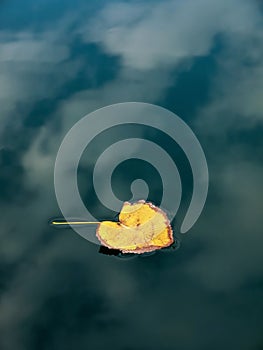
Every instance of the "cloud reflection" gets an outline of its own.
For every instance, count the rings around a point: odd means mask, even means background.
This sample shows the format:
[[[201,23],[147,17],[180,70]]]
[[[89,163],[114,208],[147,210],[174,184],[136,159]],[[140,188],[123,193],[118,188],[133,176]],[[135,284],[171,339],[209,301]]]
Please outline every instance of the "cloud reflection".
[[[263,169],[261,158],[263,147],[260,137],[255,148],[253,141],[262,120],[263,105],[261,96],[263,76],[262,49],[262,15],[256,1],[175,0],[171,1],[154,1],[150,7],[146,1],[113,2],[98,10],[95,17],[86,21],[73,15],[72,21],[67,20],[51,31],[47,28],[39,33],[32,31],[0,32],[0,64],[1,148],[14,150],[23,176],[18,177],[10,166],[10,176],[4,186],[11,187],[19,181],[25,200],[24,204],[6,201],[0,205],[2,215],[1,226],[0,267],[1,271],[0,346],[6,350],[38,348],[49,349],[57,348],[70,349],[77,344],[79,349],[94,348],[105,349],[105,341],[100,332],[106,336],[108,345],[122,350],[128,338],[130,349],[141,347],[145,349],[174,349],[174,343],[181,349],[220,349],[227,344],[232,348],[258,350],[261,341],[260,318],[255,310],[262,308],[262,288],[260,284],[262,272],[261,195]],[[191,118],[190,124],[197,133],[207,155],[211,178],[211,188],[205,212],[176,253],[122,262],[97,254],[97,248],[70,232],[56,234],[47,225],[50,217],[59,214],[53,190],[53,169],[56,153],[64,135],[75,122],[91,111],[108,104],[127,101],[159,102],[164,98],[169,87],[176,86],[178,76],[189,69],[198,56],[210,56],[216,37],[220,37],[221,45],[216,55],[216,72],[211,78],[209,96]],[[105,57],[120,57],[114,75],[96,84],[64,90],[81,73],[96,81],[96,71],[100,71]],[[44,99],[55,101],[47,117],[33,128],[24,122],[37,103]],[[102,60],[91,61],[80,53],[72,55],[72,42],[80,42],[83,49],[92,44],[100,49],[99,54]],[[191,105],[191,98],[186,90],[184,94]],[[54,308],[59,317],[55,319]],[[133,338],[128,337],[132,329]]]

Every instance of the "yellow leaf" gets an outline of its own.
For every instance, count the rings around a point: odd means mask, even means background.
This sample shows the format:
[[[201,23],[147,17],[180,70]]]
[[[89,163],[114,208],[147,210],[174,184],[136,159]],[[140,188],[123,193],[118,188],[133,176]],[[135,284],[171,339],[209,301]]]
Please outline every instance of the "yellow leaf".
[[[152,203],[142,200],[134,203],[125,202],[119,216],[119,222],[104,221],[99,224],[96,234],[101,243],[108,248],[117,249],[125,253],[139,253],[149,252],[169,246],[173,243],[173,232],[169,221],[165,213],[159,208],[153,205]]]

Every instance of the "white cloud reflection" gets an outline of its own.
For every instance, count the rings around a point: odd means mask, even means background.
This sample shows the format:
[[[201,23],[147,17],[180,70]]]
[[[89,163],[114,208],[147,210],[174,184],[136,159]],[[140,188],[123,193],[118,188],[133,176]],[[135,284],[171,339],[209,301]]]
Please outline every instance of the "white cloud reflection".
[[[48,203],[51,194],[50,185],[52,181],[54,161],[58,147],[67,130],[85,114],[104,105],[130,100],[139,100],[147,102],[153,102],[159,99],[172,82],[169,76],[170,69],[176,67],[179,61],[187,61],[195,56],[208,54],[212,48],[214,36],[223,32],[226,36],[226,49],[219,59],[218,75],[214,82],[214,89],[211,93],[211,99],[198,116],[197,123],[200,123],[200,132],[205,134],[217,129],[217,124],[209,125],[209,117],[213,120],[217,114],[216,108],[229,108],[229,114],[219,114],[218,127],[229,122],[229,118],[241,109],[244,99],[237,100],[238,96],[250,95],[244,110],[248,116],[261,109],[261,103],[251,91],[250,86],[257,90],[260,83],[261,60],[257,61],[256,68],[246,68],[239,59],[238,66],[241,70],[235,70],[236,55],[232,55],[232,47],[237,52],[242,50],[243,44],[249,40],[251,34],[256,41],[260,31],[252,31],[257,29],[259,13],[253,3],[233,1],[227,2],[214,2],[212,5],[206,1],[193,2],[167,1],[160,3],[156,2],[151,9],[145,2],[135,7],[131,4],[116,3],[106,6],[88,28],[81,26],[77,31],[82,33],[88,41],[100,42],[109,53],[120,54],[125,63],[115,79],[98,88],[75,93],[59,105],[50,122],[60,120],[60,127],[54,135],[50,134],[50,125],[43,126],[38,132],[31,146],[23,158],[29,186],[33,188],[41,188],[38,193],[43,195],[42,202]],[[60,44],[61,29],[58,34],[48,34],[40,39],[34,38],[32,34],[21,34],[3,43],[0,58],[5,88],[1,89],[3,96],[3,110],[10,108],[19,101],[42,98],[44,93],[52,96],[65,80],[70,81],[78,69],[69,72],[63,62],[70,54],[64,37],[64,44]],[[238,79],[238,73],[245,77],[236,88],[240,91],[233,100],[228,92]],[[61,63],[65,74],[61,82],[54,82],[51,75],[60,69]],[[21,64],[22,60],[24,65],[12,66],[20,72],[14,75],[5,65],[6,61]],[[44,77],[42,82],[37,79],[27,79],[36,71]],[[250,39],[253,57],[259,57],[258,49]],[[218,85],[224,94],[218,102]],[[222,162],[222,176],[224,180],[224,162]],[[42,144],[46,144],[46,152],[42,151]],[[231,67],[234,74],[228,74]],[[240,187],[236,182],[236,191]],[[21,55],[16,54],[22,49]],[[204,123],[210,126],[204,128]],[[163,68],[154,70],[158,66]],[[222,180],[218,182],[219,187]]]
[[[12,41],[5,42],[1,44],[0,62],[12,62],[21,61],[28,62],[49,63],[59,63],[64,60],[68,58],[69,54],[69,50],[67,46],[54,42],[50,42],[44,38],[33,38],[29,35],[25,33],[25,37],[19,35],[19,38],[16,38]]]
[[[177,1],[169,1],[155,2],[151,5],[146,1],[137,3],[135,7],[132,3],[114,3],[106,6],[99,17],[95,19],[93,24],[84,33],[86,40],[101,43],[110,54],[120,54],[126,66],[138,69],[152,69],[162,66],[174,66],[183,60],[209,54],[214,42],[215,35],[223,33],[245,33],[253,31],[259,20],[260,16],[252,2],[236,0],[224,1],[195,0]]]
[[[8,288],[4,291],[0,307],[0,326],[9,336],[10,340],[5,337],[6,350],[20,348],[22,338],[14,339],[11,334],[15,329],[23,338],[21,327],[29,319],[36,316],[50,291],[42,292],[50,283],[49,278],[55,262],[69,259],[92,263],[89,272],[94,280],[91,288],[104,290],[105,297],[119,311],[123,305],[133,312],[132,296],[147,310],[137,322],[143,327],[151,317],[155,317],[151,301],[161,295],[167,308],[159,310],[160,319],[173,321],[180,328],[177,334],[185,345],[182,349],[188,349],[189,322],[196,349],[204,348],[204,340],[197,332],[200,313],[203,317],[202,329],[209,325],[215,311],[220,313],[217,305],[206,304],[201,292],[212,290],[216,292],[237,290],[262,274],[262,232],[261,217],[262,200],[259,190],[262,186],[263,165],[247,153],[247,144],[242,141],[230,151],[227,136],[228,132],[250,128],[262,121],[263,110],[262,97],[263,85],[262,38],[263,28],[259,21],[261,14],[254,1],[232,0],[225,1],[197,0],[157,2],[116,2],[105,6],[92,21],[84,24],[80,21],[72,35],[81,35],[87,44],[94,43],[100,45],[107,54],[120,56],[122,64],[114,79],[96,87],[72,92],[66,99],[62,99],[51,113],[49,120],[32,134],[29,146],[22,157],[25,174],[25,186],[37,192],[32,202],[23,206],[6,203],[0,208],[4,216],[1,221],[1,242],[0,253],[5,263],[11,266],[26,261],[17,270]],[[169,267],[161,270],[165,278],[156,271],[160,282],[158,286],[149,278],[148,294],[140,298],[140,282],[154,270],[137,262],[128,266],[98,255],[87,242],[72,234],[54,239],[51,246],[40,248],[44,235],[40,229],[57,210],[53,186],[53,166],[59,145],[67,131],[84,115],[107,104],[128,101],[156,102],[163,98],[168,87],[176,83],[176,77],[183,69],[189,69],[195,57],[210,55],[217,35],[222,36],[223,47],[217,57],[217,71],[212,79],[209,98],[193,117],[193,125],[208,156],[211,179],[211,192],[206,209],[195,228],[188,235],[178,253],[183,255],[189,241],[198,242],[203,248],[194,256],[180,264],[171,259]],[[60,29],[42,34],[26,33],[11,34],[4,32],[0,35],[0,84],[1,132],[6,135],[11,131],[27,132],[22,121],[34,103],[44,98],[54,98],[66,82],[70,83],[79,72],[90,69],[89,62],[84,62],[80,59],[70,60],[70,42]],[[181,301],[185,296],[192,300],[195,310],[191,310],[179,305],[181,315],[167,312],[174,297],[173,292],[178,288],[176,296]],[[193,287],[185,282],[188,278],[200,289],[200,297],[207,309],[200,308],[199,301],[189,290]],[[163,289],[176,281],[179,274],[188,288],[186,292],[179,282],[171,292]],[[108,264],[114,271],[113,275],[107,274],[105,281],[94,275],[95,268],[98,275],[104,276]],[[207,340],[210,348],[222,349],[223,343],[215,344],[212,336]],[[22,103],[25,109],[14,120],[13,115]],[[248,343],[240,337],[239,349],[248,349]],[[128,287],[115,288],[120,276]],[[159,330],[167,337],[175,330],[168,328]],[[12,139],[2,146],[20,147]],[[255,330],[244,329],[257,341]],[[240,322],[233,315],[226,322]],[[26,259],[33,261],[33,265],[28,268]],[[230,345],[232,341],[232,334],[228,334]],[[151,282],[156,290],[152,295]],[[196,323],[191,322],[193,312]],[[143,272],[138,272],[136,263]],[[119,337],[113,336],[112,343]]]
[[[72,79],[76,75],[80,68],[81,64],[77,59],[74,61],[69,61],[70,50],[68,41],[59,31],[53,30],[48,30],[41,33],[34,33],[29,31],[14,33],[4,31],[0,33],[0,98],[1,112],[0,119],[1,121],[0,132],[4,132],[5,128],[12,129],[22,128],[22,123],[37,102],[45,99],[52,98],[57,95],[64,84]]]

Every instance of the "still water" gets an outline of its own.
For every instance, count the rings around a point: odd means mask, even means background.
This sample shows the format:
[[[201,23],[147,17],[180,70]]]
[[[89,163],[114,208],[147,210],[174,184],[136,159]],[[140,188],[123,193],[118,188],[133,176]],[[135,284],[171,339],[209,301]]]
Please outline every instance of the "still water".
[[[218,349],[259,350],[263,348],[262,326],[263,260],[262,250],[263,106],[262,100],[263,82],[263,8],[261,0],[206,0],[98,1],[2,0],[0,4],[0,165],[0,205],[1,209],[0,252],[0,350],[106,349],[127,350],[203,350]],[[171,249],[138,257],[113,254],[79,235],[72,228],[55,230],[50,225],[51,218],[63,218],[55,193],[54,182],[54,167],[60,145],[69,130],[85,116],[103,107],[124,102],[142,102],[160,106],[178,115],[192,130],[202,146],[209,170],[209,191],[201,216],[186,234],[180,234],[180,228],[190,203],[194,187],[193,169],[180,145],[162,131],[150,126],[133,123],[113,126],[97,133],[81,155],[76,175],[80,198],[95,220],[116,220],[118,209],[105,205],[112,194],[121,203],[132,198],[133,192],[132,184],[143,185],[140,191],[156,205],[162,205],[162,194],[174,190],[164,185],[160,171],[149,160],[136,158],[137,151],[144,148],[145,144],[119,149],[128,156],[111,169],[111,194],[104,176],[118,157],[116,150],[105,161],[105,170],[97,169],[98,189],[105,201],[99,200],[94,185],[94,167],[103,152],[119,141],[135,138],[153,142],[167,152],[176,164],[181,182],[182,196],[177,214],[173,219],[170,206],[163,208],[172,221],[176,243]],[[65,202],[72,218],[82,218],[70,195]],[[169,125],[160,116],[159,123],[169,129]],[[170,196],[170,204],[174,204],[179,198]],[[94,235],[94,228],[84,234]],[[128,120],[128,115],[122,114],[123,121]]]

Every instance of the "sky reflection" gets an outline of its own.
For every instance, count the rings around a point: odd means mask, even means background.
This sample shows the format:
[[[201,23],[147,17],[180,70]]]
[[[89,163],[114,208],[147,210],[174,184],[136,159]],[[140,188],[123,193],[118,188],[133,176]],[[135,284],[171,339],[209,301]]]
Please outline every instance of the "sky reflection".
[[[263,347],[262,328],[262,180],[263,50],[262,6],[260,1],[173,0],[165,1],[138,1],[77,1],[38,1],[24,0],[22,8],[19,1],[0,1],[0,132],[1,138],[0,161],[0,206],[2,215],[0,235],[0,348],[4,350],[55,349],[103,349],[107,347],[124,350],[157,349],[230,349],[259,350]],[[175,112],[188,123],[199,139],[207,158],[210,176],[210,189],[205,209],[198,222],[182,240],[181,248],[172,254],[156,254],[144,259],[121,260],[98,253],[98,247],[84,240],[72,231],[54,231],[48,225],[49,219],[60,215],[53,188],[53,170],[58,147],[68,130],[86,114],[106,105],[129,101],[138,101],[158,104]],[[87,179],[90,162],[84,154],[78,179],[84,195],[97,215],[107,215],[92,195],[92,185]],[[118,192],[127,191],[127,184],[120,174]],[[182,166],[190,184],[190,178],[182,159]]]

